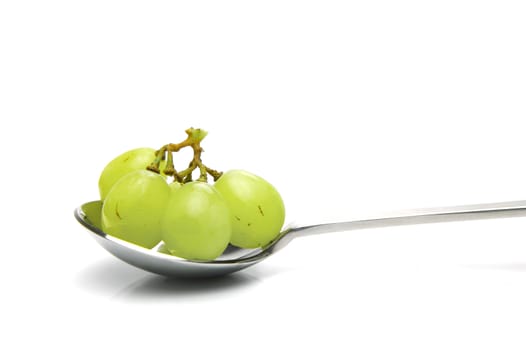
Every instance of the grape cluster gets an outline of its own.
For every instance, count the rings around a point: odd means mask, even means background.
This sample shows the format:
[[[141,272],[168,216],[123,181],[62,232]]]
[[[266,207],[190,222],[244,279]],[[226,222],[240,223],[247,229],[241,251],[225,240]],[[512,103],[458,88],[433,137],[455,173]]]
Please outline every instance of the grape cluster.
[[[243,170],[232,170],[222,173],[207,167],[202,163],[200,143],[207,133],[203,130],[190,128],[186,132],[188,136],[182,143],[165,145],[157,151],[151,148],[139,148],[123,153],[111,161],[104,169],[99,180],[100,197],[103,202],[101,220],[102,228],[105,233],[149,249],[163,243],[162,252],[193,260],[212,260],[220,256],[229,244],[242,248],[254,248],[266,246],[278,236],[285,220],[285,210],[283,200],[275,188],[262,178]],[[184,147],[190,147],[195,151],[188,168],[179,172],[173,168],[173,154]],[[200,172],[197,180],[192,179],[193,172]],[[208,183],[208,174],[214,178],[214,184]]]

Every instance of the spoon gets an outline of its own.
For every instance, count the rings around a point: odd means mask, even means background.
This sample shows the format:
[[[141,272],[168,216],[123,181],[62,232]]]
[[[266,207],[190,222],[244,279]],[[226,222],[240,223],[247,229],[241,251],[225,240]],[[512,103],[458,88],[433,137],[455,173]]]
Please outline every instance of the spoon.
[[[245,249],[229,246],[220,257],[212,261],[199,261],[187,260],[157,251],[162,247],[147,249],[111,236],[102,231],[100,221],[102,201],[93,201],[84,204],[77,208],[74,213],[75,218],[88,229],[97,242],[113,255],[130,264],[142,269],[158,274],[170,277],[192,278],[221,276],[241,270],[260,262],[284,247],[294,238],[316,234],[359,229],[431,223],[526,216],[526,201],[505,202],[413,210],[389,216],[362,219],[345,222],[329,223],[300,227],[294,227],[286,229],[280,233],[276,239],[265,247],[253,249]]]

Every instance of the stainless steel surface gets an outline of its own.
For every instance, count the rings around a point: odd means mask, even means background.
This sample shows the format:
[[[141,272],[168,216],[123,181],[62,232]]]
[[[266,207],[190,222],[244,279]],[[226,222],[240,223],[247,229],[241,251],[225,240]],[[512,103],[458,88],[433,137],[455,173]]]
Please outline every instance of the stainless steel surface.
[[[161,253],[154,249],[150,250],[124,241],[106,234],[101,230],[100,217],[102,204],[99,200],[83,204],[76,209],[74,215],[79,222],[89,230],[98,243],[115,256],[132,265],[157,274],[174,277],[194,278],[220,276],[241,270],[258,263],[287,245],[292,239],[297,237],[332,232],[381,227],[432,223],[526,216],[526,201],[505,202],[440,208],[418,209],[376,218],[369,218],[345,222],[331,223],[292,228],[284,231],[270,244],[262,249],[245,249],[229,246],[222,256],[213,261],[192,261]]]

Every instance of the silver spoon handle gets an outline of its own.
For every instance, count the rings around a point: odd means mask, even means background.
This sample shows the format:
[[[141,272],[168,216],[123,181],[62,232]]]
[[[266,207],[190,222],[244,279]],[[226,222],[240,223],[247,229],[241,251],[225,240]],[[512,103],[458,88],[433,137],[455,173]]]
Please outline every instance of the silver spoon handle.
[[[343,222],[321,224],[296,228],[291,230],[296,236],[300,236],[360,229],[419,224],[449,222],[458,221],[516,217],[526,216],[526,200],[520,201],[504,202],[446,207],[422,209],[417,209],[383,217],[369,218]]]

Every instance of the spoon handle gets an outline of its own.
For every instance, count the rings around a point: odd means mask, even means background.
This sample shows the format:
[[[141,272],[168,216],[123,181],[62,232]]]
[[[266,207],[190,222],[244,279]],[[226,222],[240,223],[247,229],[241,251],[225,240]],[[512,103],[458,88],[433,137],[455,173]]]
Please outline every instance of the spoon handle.
[[[481,204],[410,210],[383,217],[379,217],[367,218],[345,222],[330,223],[301,227],[291,230],[296,236],[300,236],[360,229],[419,224],[449,222],[458,221],[516,217],[526,216],[526,200],[518,201]]]

